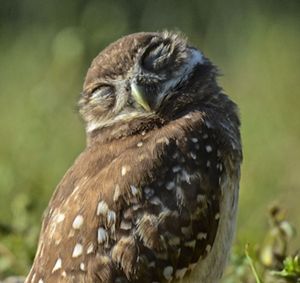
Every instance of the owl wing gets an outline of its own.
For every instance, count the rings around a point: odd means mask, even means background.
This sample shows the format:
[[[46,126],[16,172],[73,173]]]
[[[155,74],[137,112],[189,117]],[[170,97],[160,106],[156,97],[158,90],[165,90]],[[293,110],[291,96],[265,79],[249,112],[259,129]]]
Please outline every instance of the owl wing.
[[[216,140],[213,130],[204,125],[201,113],[195,113],[169,123],[163,127],[108,143],[94,143],[82,153],[63,179],[52,198],[44,219],[35,261],[26,282],[104,282],[108,283],[135,282],[170,282],[175,278],[181,278],[190,272],[198,261],[204,259],[213,247],[220,216],[221,184],[224,173],[224,145]]]
[[[127,248],[115,246],[113,250],[113,261],[117,262],[122,272],[118,275],[126,282],[125,278],[132,278],[134,282],[169,282],[175,279],[181,279],[192,271],[199,259],[204,259],[210,251],[214,243],[218,227],[220,214],[221,180],[223,173],[223,163],[217,142],[214,138],[210,130],[201,124],[194,123],[192,131],[186,130],[170,133],[166,129],[162,135],[154,138],[155,149],[150,151],[156,152],[157,166],[153,166],[150,179],[143,184],[137,184],[137,190],[133,187],[133,192],[142,193],[138,197],[139,201],[124,209],[120,225],[120,229],[127,229],[126,240],[130,242]],[[134,259],[130,265],[128,259],[129,253]]]

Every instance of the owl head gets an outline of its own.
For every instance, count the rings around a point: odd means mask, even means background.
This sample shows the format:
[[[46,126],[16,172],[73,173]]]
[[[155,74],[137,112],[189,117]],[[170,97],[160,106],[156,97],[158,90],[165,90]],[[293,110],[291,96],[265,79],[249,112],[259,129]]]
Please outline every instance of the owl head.
[[[177,33],[168,32],[160,33],[139,33],[126,36],[108,46],[94,59],[87,73],[81,97],[79,103],[80,112],[87,125],[87,133],[108,126],[117,122],[143,118],[150,116],[157,116],[163,119],[172,119],[184,112],[187,107],[191,107],[199,101],[205,102],[214,91],[216,86],[215,80],[216,72],[215,68],[207,58],[198,50],[188,44],[186,38]]]

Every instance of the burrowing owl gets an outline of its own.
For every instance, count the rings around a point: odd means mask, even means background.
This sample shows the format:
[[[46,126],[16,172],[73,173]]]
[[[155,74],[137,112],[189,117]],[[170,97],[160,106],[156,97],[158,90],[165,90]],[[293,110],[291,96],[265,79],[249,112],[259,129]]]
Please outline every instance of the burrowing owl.
[[[234,231],[239,189],[240,167],[242,156],[237,108],[216,83],[217,72],[215,66],[197,49],[191,46],[183,36],[172,32],[157,33],[140,33],[127,36],[108,46],[93,61],[88,71],[79,103],[80,113],[86,123],[87,147],[64,176],[51,200],[43,222],[37,253],[26,282],[41,283],[74,282],[128,283],[189,282],[216,283],[220,279],[228,256]]]

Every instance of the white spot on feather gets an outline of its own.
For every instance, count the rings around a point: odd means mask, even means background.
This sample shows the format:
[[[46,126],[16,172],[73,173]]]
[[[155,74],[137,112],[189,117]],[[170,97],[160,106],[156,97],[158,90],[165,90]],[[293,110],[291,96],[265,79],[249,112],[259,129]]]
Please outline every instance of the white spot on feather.
[[[181,169],[181,167],[179,166],[176,166],[172,167],[173,174],[174,173],[176,173],[180,171]]]
[[[98,217],[100,215],[104,215],[106,214],[108,210],[108,206],[106,202],[104,201],[100,201],[98,204],[97,209],[97,213]]]
[[[206,233],[201,232],[197,234],[197,239],[199,240],[203,240],[207,238],[207,233]]]
[[[79,257],[82,253],[83,251],[83,246],[81,244],[77,243],[74,248],[72,255],[73,258]]]
[[[144,154],[140,154],[142,155],[138,155],[138,159],[140,162],[148,158],[148,156]]]
[[[198,194],[196,198],[197,203],[205,203],[206,199],[205,195],[201,194]]]
[[[150,203],[154,205],[158,205],[163,206],[162,202],[161,202],[160,198],[156,197],[154,197],[150,199]]]
[[[125,230],[130,230],[132,227],[132,223],[130,221],[126,221],[125,220],[121,221],[120,225],[120,229]]]
[[[223,169],[223,167],[222,163],[218,163],[217,166],[217,170],[218,168],[221,173]]]
[[[177,185],[176,190],[177,204],[181,206],[182,205],[183,205],[185,198],[184,192],[182,188],[179,185],[178,187]]]
[[[137,145],[137,147],[142,147],[143,146],[143,142],[138,142]]]
[[[196,243],[196,241],[194,240],[190,241],[186,242],[185,241],[184,246],[191,248],[193,248],[194,250]]]
[[[91,254],[93,251],[94,247],[93,243],[90,243],[90,244],[87,249],[87,254]]]
[[[72,224],[72,227],[75,229],[80,229],[80,228],[82,225],[84,221],[84,219],[82,215],[77,215],[74,220]]]
[[[131,185],[131,187],[130,185],[131,191],[134,196],[138,194],[139,191],[138,190],[135,186]]]
[[[113,197],[114,202],[115,202],[119,199],[120,195],[120,188],[118,184],[117,184],[115,188],[114,194]]]
[[[175,236],[171,238],[168,240],[169,245],[174,246],[178,246],[180,243],[180,238]]]
[[[172,266],[169,266],[165,267],[163,271],[163,276],[166,278],[164,279],[170,280],[172,278],[173,268]]]
[[[194,152],[190,152],[190,155],[192,159],[196,160],[197,158],[196,154]]]
[[[207,245],[205,249],[207,253],[209,253],[211,249],[211,245]]]
[[[105,229],[101,227],[98,230],[97,236],[97,240],[99,244],[103,244],[107,239],[107,233]]]
[[[52,273],[53,273],[58,270],[62,267],[62,262],[61,258],[58,258],[53,268]]]
[[[168,182],[166,185],[167,190],[173,190],[175,187],[175,182]]]
[[[212,128],[212,124],[208,121],[205,121],[205,124],[208,129]]]
[[[127,171],[127,167],[126,166],[122,166],[121,171],[121,175],[124,176],[126,175]]]
[[[212,152],[212,146],[210,145],[206,145],[206,147],[205,148],[208,153],[211,152]]]
[[[60,213],[56,215],[55,218],[56,223],[60,223],[60,222],[64,221],[65,217],[66,216],[62,213]]]
[[[155,193],[153,189],[149,187],[145,187],[144,190],[145,197],[146,199],[150,199],[154,194]]]
[[[116,220],[116,213],[114,211],[110,210],[109,210],[107,214],[107,226],[110,227],[115,224]]]
[[[181,227],[181,231],[187,238],[192,232],[191,226],[187,226],[185,227]]]
[[[80,270],[85,271],[85,265],[82,261],[82,263],[80,263]]]
[[[191,175],[187,173],[187,171],[183,169],[181,173],[182,173],[181,176],[181,180],[182,180],[190,184],[191,184],[191,180],[192,176]]]

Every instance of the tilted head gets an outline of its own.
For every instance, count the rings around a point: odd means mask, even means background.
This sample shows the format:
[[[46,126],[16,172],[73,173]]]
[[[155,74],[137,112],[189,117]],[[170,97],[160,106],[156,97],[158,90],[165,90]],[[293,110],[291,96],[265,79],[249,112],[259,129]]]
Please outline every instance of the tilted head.
[[[80,112],[87,124],[87,132],[106,127],[115,123],[153,115],[167,120],[175,117],[184,112],[186,107],[202,101],[210,100],[217,87],[215,80],[216,72],[214,66],[203,55],[200,51],[189,45],[184,37],[176,33],[163,32],[161,33],[137,33],[122,38],[104,49],[93,61],[87,73],[81,98],[79,102]]]

